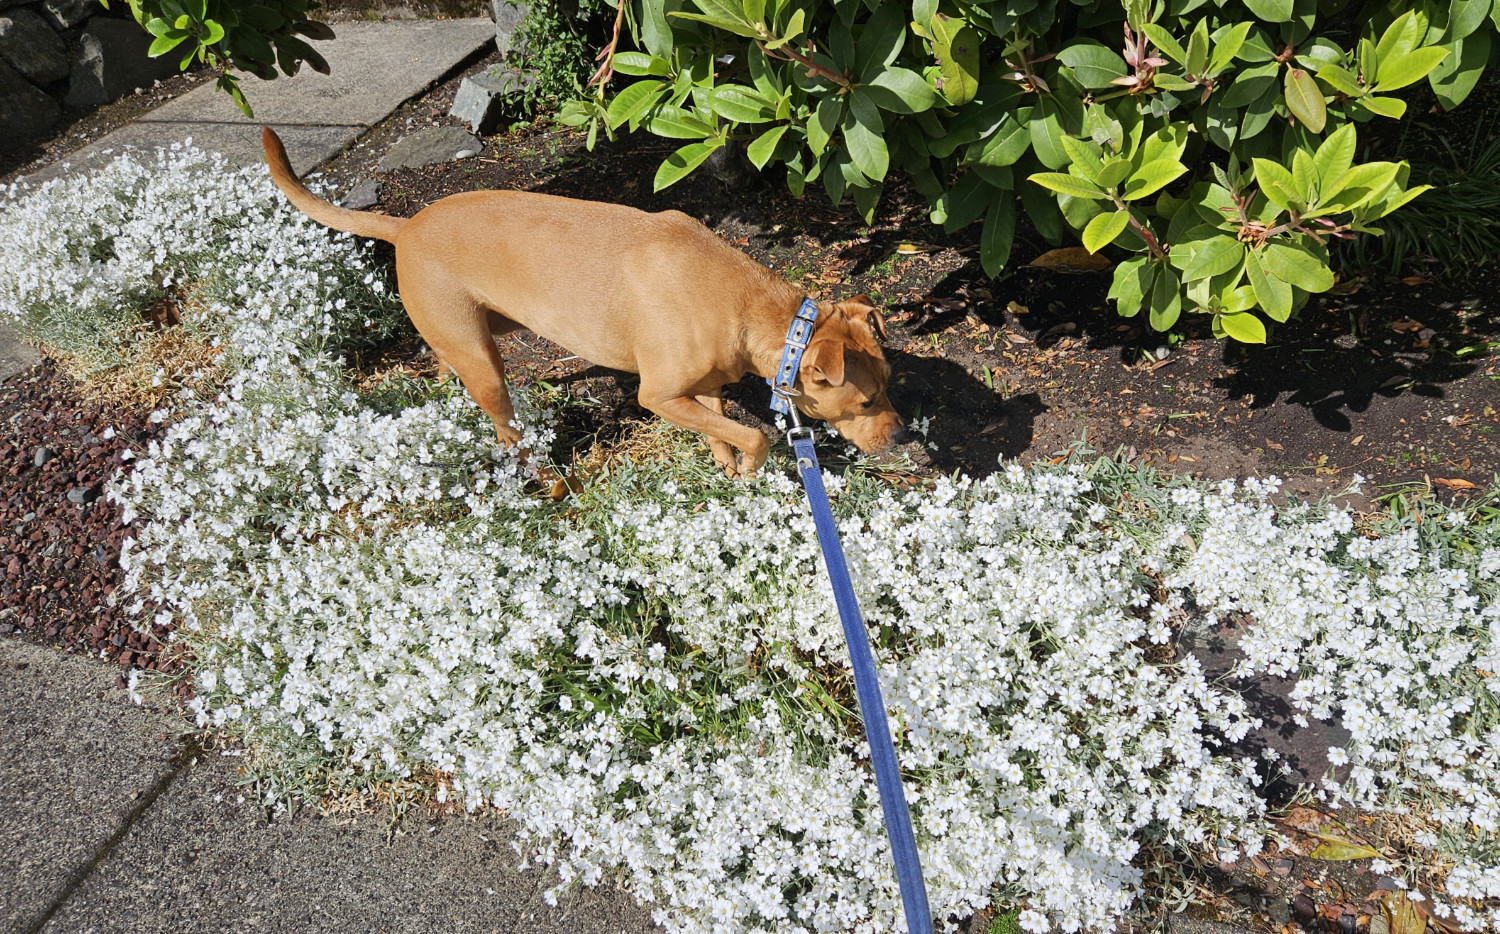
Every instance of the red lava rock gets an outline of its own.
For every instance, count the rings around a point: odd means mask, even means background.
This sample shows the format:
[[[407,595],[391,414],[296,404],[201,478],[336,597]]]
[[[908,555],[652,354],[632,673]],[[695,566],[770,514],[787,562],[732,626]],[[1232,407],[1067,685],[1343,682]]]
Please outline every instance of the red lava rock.
[[[0,566],[0,615],[11,609],[0,632],[19,631],[30,638],[50,642],[67,651],[118,658],[127,663],[150,663],[163,672],[181,668],[179,656],[162,662],[154,657],[171,629],[153,626],[151,635],[135,634],[125,608],[107,603],[123,577],[118,561],[121,545],[134,531],[121,523],[120,509],[103,496],[103,486],[125,463],[122,452],[153,440],[165,426],[146,424],[143,413],[105,407],[81,398],[76,384],[46,362],[0,384],[0,555],[9,555]]]

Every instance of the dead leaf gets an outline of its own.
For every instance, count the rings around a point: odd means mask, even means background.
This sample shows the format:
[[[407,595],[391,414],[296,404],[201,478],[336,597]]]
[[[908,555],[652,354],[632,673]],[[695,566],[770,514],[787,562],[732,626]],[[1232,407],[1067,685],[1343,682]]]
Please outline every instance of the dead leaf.
[[[1425,326],[1420,322],[1408,317],[1403,318],[1391,323],[1392,330],[1402,333],[1409,332],[1414,332],[1422,330]]]
[[[1360,444],[1364,436],[1361,434],[1351,439],[1350,444],[1356,446]]]
[[[1279,451],[1284,451],[1284,446],[1267,438],[1266,443],[1267,447]]]
[[[1112,265],[1108,259],[1103,256],[1090,253],[1082,247],[1068,247],[1048,251],[1035,259],[1028,266],[1064,273],[1081,273],[1103,271]]]
[[[1416,905],[1407,898],[1406,893],[1398,890],[1385,897],[1382,904],[1382,911],[1386,918],[1389,934],[1424,934],[1426,926],[1426,918]]]
[[[1432,482],[1450,489],[1471,489],[1475,488],[1475,484],[1467,480],[1455,478],[1433,478]]]
[[[914,255],[926,253],[940,252],[943,248],[939,245],[927,242],[911,241],[905,241],[897,244],[896,252],[901,255]]]
[[[1008,423],[1008,418],[1001,418],[987,424],[980,432],[980,436],[987,436],[995,433],[1006,427]]]
[[[1015,315],[1021,315],[1028,314],[1030,310],[1027,306],[1022,305],[1014,301],[1008,303],[1006,310]]]
[[[1403,277],[1400,281],[1407,286],[1415,286],[1419,285],[1430,284],[1431,280],[1421,276],[1415,275]]]
[[[1176,362],[1176,358],[1169,358],[1162,360],[1158,360],[1152,364],[1151,371],[1156,371],[1173,363]]]
[[[1197,463],[1197,458],[1187,455],[1180,455],[1179,460],[1190,463]]]
[[[1281,819],[1282,822],[1295,829],[1305,833],[1310,833],[1316,830],[1327,819],[1327,815],[1315,809],[1299,805],[1291,807]]]
[[[1309,854],[1311,858],[1326,861],[1347,861],[1380,857],[1380,852],[1366,844],[1355,843],[1335,835],[1321,832],[1311,834],[1322,842]]]

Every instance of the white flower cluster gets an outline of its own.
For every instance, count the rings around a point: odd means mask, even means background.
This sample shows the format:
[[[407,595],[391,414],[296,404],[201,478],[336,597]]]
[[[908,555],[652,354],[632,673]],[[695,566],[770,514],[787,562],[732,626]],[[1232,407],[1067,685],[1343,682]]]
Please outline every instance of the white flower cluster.
[[[440,798],[505,809],[521,824],[526,850],[569,884],[618,875],[670,931],[891,931],[904,924],[834,608],[800,486],[774,468],[753,484],[733,483],[676,462],[613,466],[576,501],[555,506],[527,492],[526,469],[489,446],[489,424],[461,392],[353,393],[336,355],[384,305],[366,261],[352,246],[293,219],[255,173],[218,180],[190,153],[17,199],[0,220],[45,235],[50,203],[89,213],[73,185],[160,186],[180,199],[155,209],[190,214],[205,200],[243,198],[217,234],[221,270],[200,326],[223,342],[233,375],[218,399],[183,400],[166,435],[111,487],[139,527],[124,561],[140,607],[175,617],[194,651],[198,722],[240,735],[268,775],[316,768],[358,787],[405,775],[434,776]],[[1272,508],[1261,485],[1169,486],[1103,463],[942,481],[925,491],[898,493],[856,472],[826,477],[872,637],[933,906],[939,918],[961,918],[997,899],[1022,906],[1027,930],[1109,928],[1141,892],[1143,848],[1255,854],[1264,830],[1253,765],[1224,751],[1253,725],[1238,694],[1207,681],[1195,657],[1162,663],[1164,647],[1188,617],[1251,612],[1247,668],[1305,673],[1300,700],[1312,715],[1342,717],[1355,733],[1355,776],[1333,792],[1378,805],[1383,791],[1419,789],[1440,799],[1454,838],[1494,840],[1497,722],[1493,677],[1500,651],[1494,596],[1500,547],[1458,552],[1409,533],[1364,539],[1341,514]],[[83,288],[59,253],[54,283],[44,261],[5,257],[0,286],[24,324],[38,315],[27,297]],[[1496,868],[1458,848],[1450,897],[1493,897]],[[530,448],[546,450],[545,414],[523,408]],[[60,216],[59,229],[89,230],[83,217]],[[187,246],[153,261],[175,269]]]

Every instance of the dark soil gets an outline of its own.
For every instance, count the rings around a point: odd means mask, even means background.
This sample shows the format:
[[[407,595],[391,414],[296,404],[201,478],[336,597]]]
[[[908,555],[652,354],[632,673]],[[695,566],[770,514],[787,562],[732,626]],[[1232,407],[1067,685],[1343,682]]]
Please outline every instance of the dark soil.
[[[772,178],[727,187],[702,170],[665,192],[652,193],[652,176],[673,143],[640,135],[585,150],[582,134],[563,127],[522,126],[490,138],[479,157],[383,175],[379,211],[407,217],[446,194],[479,189],[516,189],[624,203],[652,211],[677,208],[698,217],[723,238],[819,297],[874,296],[888,317],[893,402],[909,419],[932,417],[928,455],[935,470],[988,474],[1000,458],[1052,458],[1076,442],[1162,468],[1209,477],[1280,474],[1290,490],[1314,495],[1341,488],[1357,473],[1368,479],[1367,494],[1398,484],[1432,487],[1443,496],[1463,496],[1500,476],[1500,273],[1492,269],[1460,284],[1350,274],[1259,348],[1213,340],[1204,320],[1190,322],[1180,343],[1116,315],[1106,296],[1109,272],[1069,273],[1026,265],[1052,247],[1022,225],[1007,274],[993,281],[978,267],[976,227],[947,236],[929,224],[920,198],[899,184],[889,186],[874,225],[868,228],[817,190],[797,200]],[[507,339],[503,348],[514,378],[569,382],[576,393],[605,401],[593,430],[608,437],[614,413],[628,412],[635,378],[594,368],[530,334]],[[394,138],[415,127],[445,122],[451,84],[418,101],[382,132]],[[371,172],[385,141],[374,139],[331,164],[326,176],[345,187]],[[764,426],[765,386],[749,378],[729,394],[736,418]],[[897,248],[913,242],[924,251],[909,256]]]

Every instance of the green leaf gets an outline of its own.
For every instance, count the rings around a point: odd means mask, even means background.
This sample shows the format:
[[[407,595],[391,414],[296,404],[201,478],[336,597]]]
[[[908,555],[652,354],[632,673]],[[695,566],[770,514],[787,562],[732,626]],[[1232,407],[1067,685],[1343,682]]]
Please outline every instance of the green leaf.
[[[691,143],[676,150],[659,167],[654,180],[654,191],[658,192],[680,180],[701,164],[714,151],[722,146],[725,141],[720,137],[712,140]]]
[[[1182,305],[1181,284],[1174,270],[1164,267],[1158,272],[1151,292],[1149,321],[1152,328],[1160,333],[1170,330],[1180,315]]]
[[[1008,166],[1018,161],[1031,148],[1031,138],[1028,119],[1025,123],[1017,122],[1016,117],[1008,114],[995,133],[983,142],[976,161],[993,166]]]
[[[1175,62],[1186,65],[1187,60],[1187,53],[1177,39],[1157,23],[1146,23],[1141,28],[1154,45]]]
[[[789,127],[784,124],[773,127],[765,132],[750,144],[747,149],[747,156],[758,169],[763,169],[774,153],[781,139]]]
[[[1355,843],[1330,834],[1314,832],[1313,836],[1322,841],[1309,855],[1314,859],[1326,861],[1343,861],[1378,858],[1382,855],[1379,851],[1367,845]]]
[[[1073,168],[1083,177],[1098,184],[1103,165],[1097,147],[1071,136],[1064,135],[1060,140]]]
[[[1091,253],[1096,253],[1105,246],[1113,242],[1129,225],[1130,211],[1122,209],[1111,213],[1102,213],[1093,218],[1084,229],[1081,238],[1083,246]]]
[[[951,18],[938,12],[927,24],[932,37],[933,53],[937,60],[942,78],[941,92],[951,105],[960,106],[974,99],[979,86],[981,40],[979,34],[962,20]]]
[[[1426,77],[1449,55],[1449,49],[1439,46],[1416,49],[1404,55],[1387,57],[1382,55],[1375,84],[1380,93],[1386,93],[1412,84]]]
[[[1188,170],[1174,158],[1149,161],[1132,173],[1126,182],[1122,198],[1127,201],[1136,200],[1149,196],[1169,184]]]
[[[1209,74],[1217,75],[1229,67],[1244,45],[1248,33],[1253,24],[1247,20],[1221,31],[1213,45],[1213,50],[1207,70]]]
[[[749,38],[758,38],[759,34],[757,30],[737,19],[676,11],[672,11],[667,15],[677,18],[700,22],[734,34]]]
[[[178,46],[187,38],[186,33],[174,37],[168,34],[156,38],[150,45],[148,52],[148,57],[158,57],[165,54]]]
[[[1227,335],[1243,343],[1266,344],[1267,336],[1264,324],[1253,314],[1246,312],[1238,313],[1223,313],[1215,316],[1215,325]]]
[[[1268,273],[1262,264],[1260,251],[1250,250],[1247,256],[1246,272],[1257,300],[1269,316],[1278,321],[1284,322],[1289,318],[1292,310],[1292,291],[1290,285]]]
[[[1186,67],[1189,74],[1199,76],[1203,74],[1208,60],[1208,23],[1206,19],[1201,19],[1189,39]]]
[[[871,98],[881,109],[904,114],[912,114],[928,110],[937,105],[939,101],[938,96],[922,77],[910,69],[895,67],[882,70],[863,86]]]
[[[986,274],[992,277],[999,275],[1008,259],[1012,248],[1016,221],[1015,210],[1015,194],[1009,190],[999,194],[992,203],[986,216],[981,235],[981,263]]]
[[[859,87],[848,95],[850,107],[842,126],[845,145],[853,165],[868,178],[878,181],[884,179],[889,167],[889,155],[887,146],[882,137],[884,126],[877,107]]]
[[[1377,115],[1393,119],[1398,119],[1404,115],[1407,106],[1405,101],[1395,97],[1385,97],[1367,96],[1359,99],[1359,104]]]
[[[1299,68],[1293,68],[1288,70],[1285,80],[1284,92],[1287,105],[1293,116],[1313,133],[1321,133],[1326,124],[1327,113],[1325,101],[1316,81],[1308,72]]]
[[[1339,65],[1328,64],[1323,66],[1318,72],[1318,77],[1337,91],[1349,97],[1357,98],[1365,94],[1367,89],[1360,85],[1355,75]]]
[[[755,90],[739,85],[727,84],[714,88],[709,95],[709,105],[715,113],[733,122],[740,123],[764,123],[775,119],[775,105]]]
[[[1260,98],[1268,88],[1274,87],[1281,67],[1277,62],[1271,62],[1241,71],[1234,75],[1233,82],[1223,94],[1221,102],[1224,107],[1231,109],[1240,109]]]
[[[854,186],[849,189],[855,204],[856,210],[861,218],[867,225],[873,222],[873,218],[884,186],[876,185],[874,186]]]
[[[760,23],[764,20],[765,6],[765,0],[743,0],[742,7],[745,18],[749,23],[756,24]]]
[[[867,82],[897,59],[902,49],[906,36],[905,10],[901,4],[887,3],[875,8],[874,14],[865,24],[857,42],[853,71],[860,81]]]
[[[806,127],[809,147],[815,156],[822,154],[831,136],[836,130],[843,115],[844,104],[840,99],[831,96],[822,98],[813,114],[809,117]]]
[[[1151,292],[1159,266],[1144,256],[1138,256],[1120,263],[1115,270],[1107,298],[1117,301],[1117,313],[1124,317],[1132,317],[1139,313]]]
[[[1322,196],[1325,202],[1342,204],[1344,210],[1352,210],[1363,204],[1380,197],[1394,182],[1400,169],[1400,164],[1385,162],[1374,162],[1353,166],[1340,176]]]
[[[1318,293],[1328,290],[1334,283],[1334,276],[1326,264],[1304,248],[1296,245],[1272,242],[1264,248],[1261,259],[1263,267],[1272,275],[1307,292]]]
[[[1313,157],[1313,165],[1318,175],[1320,193],[1327,189],[1350,168],[1356,149],[1356,133],[1353,123],[1341,127],[1328,136],[1320,145]],[[1320,200],[1328,201],[1327,194],[1320,194]]]
[[[1073,75],[1084,88],[1093,89],[1111,88],[1114,79],[1125,76],[1129,70],[1123,58],[1112,50],[1100,44],[1086,41],[1064,47],[1057,55],[1058,60],[1073,70]]]
[[[976,173],[971,172],[963,175],[942,197],[942,206],[945,216],[943,223],[944,231],[951,233],[961,229],[979,218],[993,202],[995,191]]]
[[[1245,0],[1245,6],[1256,18],[1266,22],[1272,22],[1279,23],[1291,20],[1294,8],[1294,0]]]
[[[1423,31],[1423,24],[1418,21],[1414,12],[1410,10],[1400,16],[1389,25],[1379,40],[1374,50],[1377,61],[1377,67],[1366,67],[1367,74],[1371,72],[1379,73],[1386,65],[1388,59],[1401,57],[1415,49]]]
[[[686,139],[705,139],[716,134],[718,129],[691,112],[678,107],[664,104],[652,109],[640,119],[639,125],[654,135],[667,138]]]
[[[1107,200],[1107,196],[1093,183],[1069,174],[1063,173],[1044,172],[1030,175],[1028,180],[1057,193],[1093,200]]]
[[[640,52],[627,52],[618,52],[614,57],[613,64],[615,71],[623,74],[637,76],[643,75],[666,76],[670,70],[670,63],[659,57]]]
[[[1309,202],[1315,199],[1320,180],[1311,155],[1305,149],[1293,149],[1292,172],[1293,193],[1302,201]]]
[[[644,112],[658,99],[660,91],[664,86],[663,82],[646,80],[634,83],[623,89],[610,104],[607,111],[610,129],[619,127]]]
[[[1448,13],[1448,30],[1446,38],[1451,42],[1464,39],[1473,34],[1482,26],[1486,17],[1491,11],[1491,0],[1451,0]],[[1427,41],[1433,41],[1430,33]]]
[[[1116,157],[1104,163],[1095,180],[1100,187],[1107,190],[1117,186],[1126,180],[1131,174],[1133,166],[1130,160],[1122,157]]]
[[[1050,98],[1044,97],[1040,103],[1034,107],[1028,126],[1032,149],[1047,168],[1057,169],[1065,167],[1068,163],[1068,157],[1060,142],[1061,137],[1066,135],[1059,121],[1059,115],[1057,107]]]
[[[1486,67],[1490,57],[1492,44],[1492,34],[1488,29],[1475,32],[1447,46],[1451,53],[1427,78],[1443,109],[1450,110],[1462,103],[1476,86]]]
[[[1284,166],[1268,159],[1257,157],[1252,160],[1256,179],[1261,191],[1273,204],[1284,210],[1289,210],[1295,205],[1300,207],[1302,200],[1296,193],[1297,189],[1291,174]]]
[[[1193,259],[1182,272],[1184,281],[1191,282],[1232,271],[1238,265],[1244,260],[1245,246],[1234,238],[1227,236],[1219,236],[1203,242],[1195,254]]]

